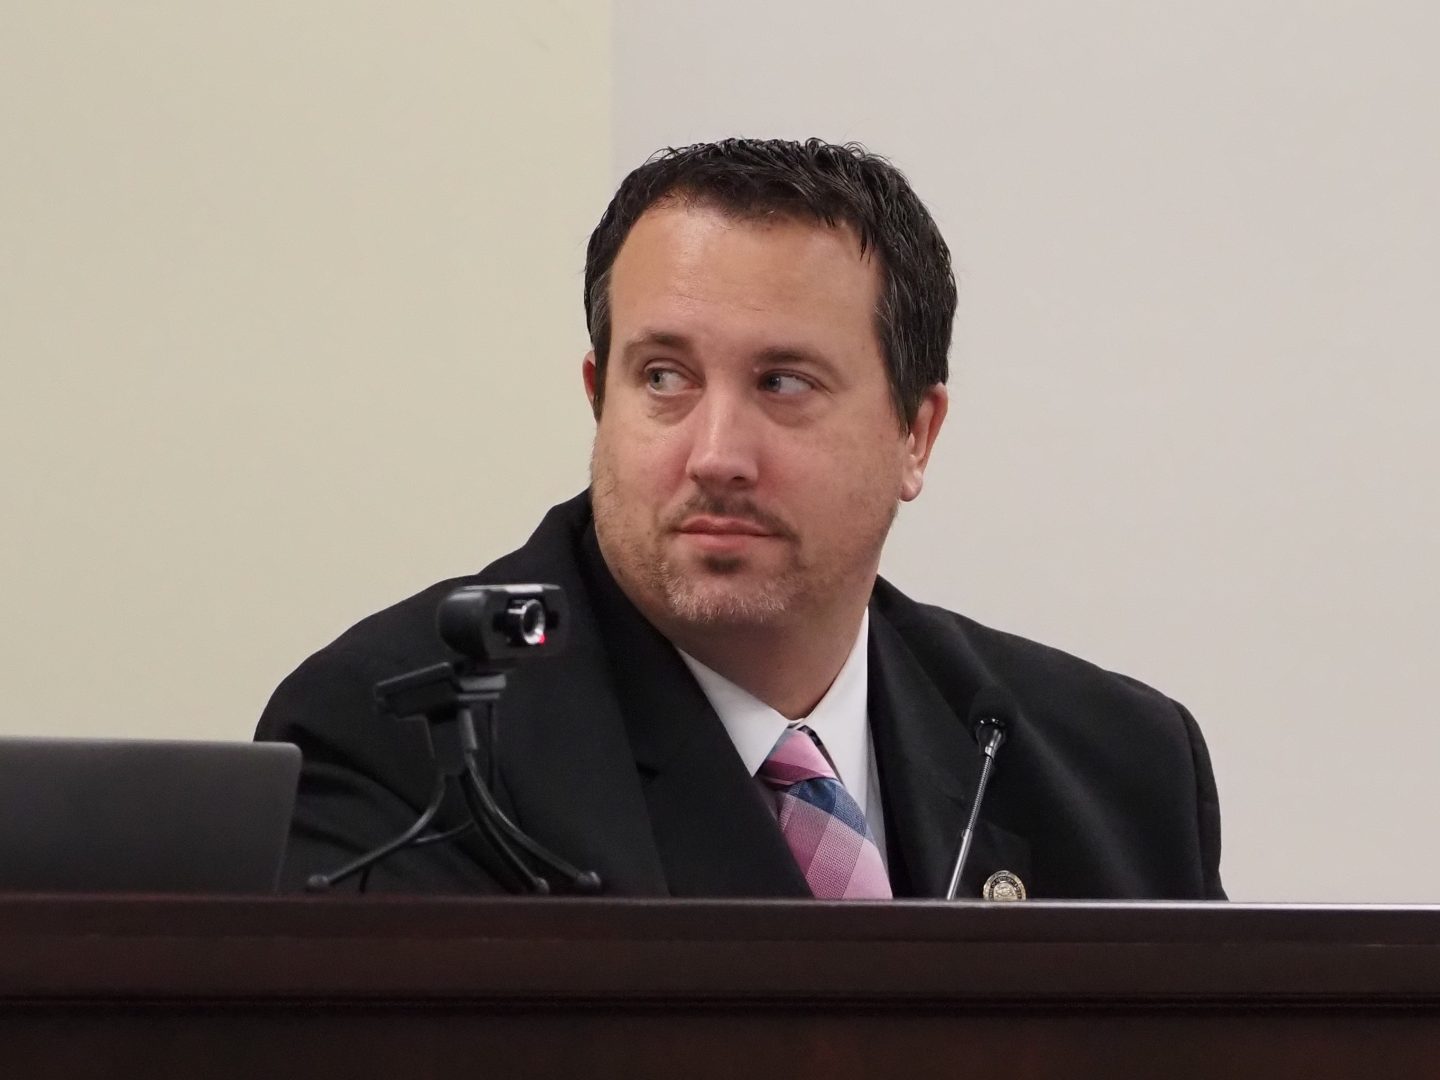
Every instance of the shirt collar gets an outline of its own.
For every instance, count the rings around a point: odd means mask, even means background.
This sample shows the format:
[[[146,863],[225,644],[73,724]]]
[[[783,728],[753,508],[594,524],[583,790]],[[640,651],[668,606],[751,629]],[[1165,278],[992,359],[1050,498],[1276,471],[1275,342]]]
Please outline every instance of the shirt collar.
[[[843,784],[859,799],[868,775],[869,754],[867,721],[869,608],[865,609],[854,644],[839,674],[808,716],[798,721],[813,729],[820,738]],[[789,724],[784,716],[742,688],[682,651],[678,650],[727,731],[747,771],[754,776]]]

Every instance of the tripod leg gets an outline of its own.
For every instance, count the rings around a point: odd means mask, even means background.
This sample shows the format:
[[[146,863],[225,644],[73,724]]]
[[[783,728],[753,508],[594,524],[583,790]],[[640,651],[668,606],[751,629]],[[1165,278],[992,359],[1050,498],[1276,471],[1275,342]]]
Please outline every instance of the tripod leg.
[[[519,847],[537,861],[543,869],[562,879],[564,884],[575,891],[588,894],[599,892],[602,884],[599,876],[592,871],[581,871],[544,848],[510,820],[495,802],[491,793],[481,780],[474,755],[467,755],[467,771],[461,781],[477,823],[482,823],[482,811],[489,828],[503,834],[504,839]],[[500,841],[498,846],[509,847]]]
[[[413,824],[399,836],[329,874],[314,874],[307,880],[306,889],[312,892],[323,892],[357,873],[368,870],[392,854],[413,843],[429,824],[438,811],[443,800],[446,788],[446,776],[441,772],[437,777],[430,801]]]
[[[491,850],[499,859],[504,874],[495,876],[507,890],[513,893],[522,892],[548,894],[550,890],[548,882],[534,874],[516,852],[498,828],[489,808],[494,806],[493,801],[481,798],[476,792],[489,793],[482,786],[474,782],[473,776],[461,776],[460,781],[463,794],[474,823]]]

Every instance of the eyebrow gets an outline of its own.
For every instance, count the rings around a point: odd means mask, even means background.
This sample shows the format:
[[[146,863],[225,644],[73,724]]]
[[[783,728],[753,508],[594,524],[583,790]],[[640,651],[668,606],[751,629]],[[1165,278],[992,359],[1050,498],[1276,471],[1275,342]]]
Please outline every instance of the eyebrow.
[[[691,349],[691,341],[682,334],[660,330],[650,330],[626,343],[622,350],[622,355],[628,359],[634,352],[651,347],[659,347],[688,353]]]
[[[755,357],[756,362],[765,366],[809,365],[819,368],[833,378],[838,377],[839,373],[834,364],[823,354],[803,347],[772,347],[761,350]]]

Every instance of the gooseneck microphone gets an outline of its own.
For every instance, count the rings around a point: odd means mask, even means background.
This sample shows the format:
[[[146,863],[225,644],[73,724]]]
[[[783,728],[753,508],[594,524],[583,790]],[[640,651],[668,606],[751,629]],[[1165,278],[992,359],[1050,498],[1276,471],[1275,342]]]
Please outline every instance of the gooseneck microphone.
[[[1017,709],[1012,696],[997,686],[983,687],[973,698],[969,714],[969,725],[982,755],[982,766],[970,815],[964,831],[946,894],[946,900],[955,900],[962,873],[970,851],[974,831],[998,750],[1005,742]]]

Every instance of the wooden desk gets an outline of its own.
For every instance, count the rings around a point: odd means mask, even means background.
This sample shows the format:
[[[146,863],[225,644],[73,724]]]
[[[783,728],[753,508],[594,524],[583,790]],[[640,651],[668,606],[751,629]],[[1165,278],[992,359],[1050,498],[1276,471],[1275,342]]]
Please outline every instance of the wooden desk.
[[[1440,1077],[1440,908],[1334,908],[1286,906],[735,902],[330,898],[0,897],[0,1078],[83,1076],[480,1078],[493,1076],[816,1077]]]

